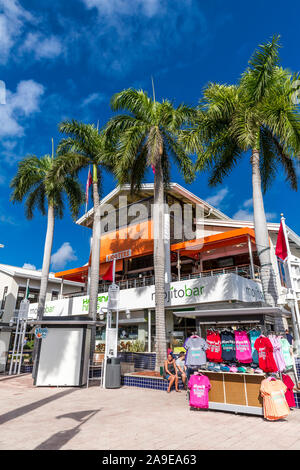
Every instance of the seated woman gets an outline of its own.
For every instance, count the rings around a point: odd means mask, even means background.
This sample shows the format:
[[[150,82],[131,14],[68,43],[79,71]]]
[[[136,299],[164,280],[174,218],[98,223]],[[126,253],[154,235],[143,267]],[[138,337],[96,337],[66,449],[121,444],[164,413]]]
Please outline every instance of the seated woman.
[[[164,363],[164,377],[169,381],[169,385],[167,391],[169,393],[170,393],[172,385],[173,385],[175,381],[175,388],[176,392],[179,392],[178,385],[178,378],[176,365],[175,360],[172,354],[168,354],[167,360]]]
[[[185,364],[185,352],[181,351],[183,352],[180,352],[178,359],[176,360],[177,374],[181,377],[184,388],[186,389],[187,377],[187,372],[186,374],[187,368]]]

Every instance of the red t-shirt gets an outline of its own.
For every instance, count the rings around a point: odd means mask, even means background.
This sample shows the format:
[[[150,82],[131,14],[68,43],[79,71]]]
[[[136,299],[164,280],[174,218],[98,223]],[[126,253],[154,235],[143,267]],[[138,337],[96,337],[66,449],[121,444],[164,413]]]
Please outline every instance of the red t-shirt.
[[[265,372],[277,372],[278,370],[273,354],[273,347],[270,341],[267,337],[261,336],[255,341],[254,346],[254,348],[258,351],[259,365],[260,369],[261,369]]]
[[[283,374],[282,376],[282,380],[285,385],[286,385],[287,389],[285,395],[289,408],[296,407],[295,399],[293,389],[295,385],[289,375]]]
[[[207,337],[206,341],[208,345],[208,349],[206,351],[207,360],[211,362],[222,362],[222,358],[221,339],[220,335],[218,332],[214,332],[208,329],[207,333]]]

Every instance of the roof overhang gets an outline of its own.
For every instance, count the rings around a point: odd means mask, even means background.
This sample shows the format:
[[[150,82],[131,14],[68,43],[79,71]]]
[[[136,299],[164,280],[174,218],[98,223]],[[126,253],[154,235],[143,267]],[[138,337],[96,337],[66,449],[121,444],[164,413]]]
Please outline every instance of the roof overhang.
[[[196,252],[200,252],[209,248],[211,249],[218,248],[226,246],[230,246],[236,244],[247,241],[248,236],[252,242],[255,243],[255,235],[254,230],[248,227],[245,227],[213,235],[208,236],[201,239],[193,240],[179,243],[171,245],[171,251],[180,251],[182,255],[191,256]]]
[[[211,215],[216,217],[216,220],[220,219],[225,220],[231,220],[229,217],[202,199],[192,193],[185,188],[180,185],[176,183],[170,183],[169,186],[168,192],[176,197],[180,196],[186,200],[186,201],[194,204],[203,206]],[[130,193],[131,189],[131,185],[121,185],[123,186],[118,186],[102,199],[99,206],[110,203],[119,193],[124,192]],[[80,218],[76,222],[76,224],[81,225],[87,226],[92,217],[94,212],[94,208],[92,208],[87,212]],[[141,191],[146,191],[150,193],[154,192],[154,183],[146,183],[141,185]]]
[[[244,308],[233,308],[210,310],[202,310],[180,311],[174,312],[175,316],[183,318],[192,318],[211,317],[234,316],[240,316],[241,318],[245,315],[269,315],[273,316],[282,315],[289,317],[291,316],[291,313],[278,307],[248,307]]]

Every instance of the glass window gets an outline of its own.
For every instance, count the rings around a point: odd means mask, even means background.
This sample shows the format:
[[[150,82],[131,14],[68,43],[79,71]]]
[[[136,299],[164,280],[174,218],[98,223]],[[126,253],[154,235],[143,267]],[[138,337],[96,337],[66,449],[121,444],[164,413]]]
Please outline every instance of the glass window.
[[[8,290],[8,286],[5,286],[3,293],[3,295],[1,303],[1,307],[0,309],[3,310],[5,305],[5,302]]]
[[[24,300],[26,292],[26,287],[19,287],[18,292],[17,298],[16,305],[15,309],[17,310],[20,308],[20,304],[22,300]],[[29,291],[28,299],[30,303],[37,303],[38,301],[39,293],[39,289],[36,289],[30,288]]]

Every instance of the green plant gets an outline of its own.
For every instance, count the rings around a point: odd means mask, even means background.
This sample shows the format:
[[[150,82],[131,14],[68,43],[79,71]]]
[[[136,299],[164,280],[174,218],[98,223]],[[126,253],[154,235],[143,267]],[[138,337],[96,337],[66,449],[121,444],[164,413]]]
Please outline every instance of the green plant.
[[[145,343],[141,341],[137,340],[136,340],[132,342],[131,342],[128,349],[129,352],[144,352],[145,350]]]

